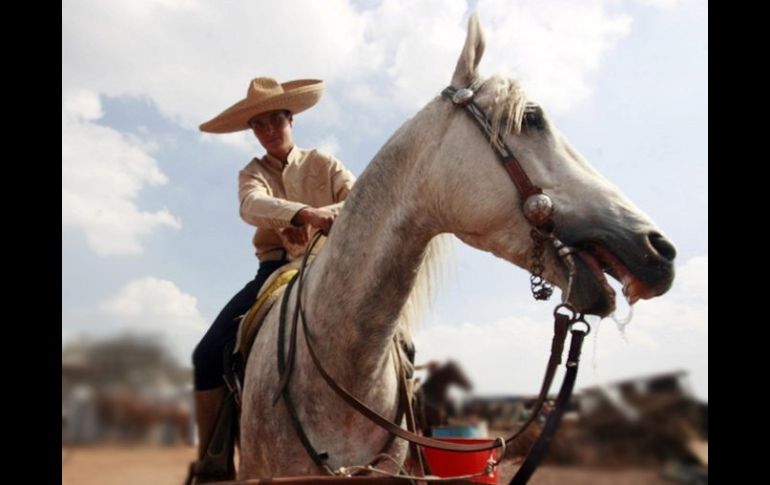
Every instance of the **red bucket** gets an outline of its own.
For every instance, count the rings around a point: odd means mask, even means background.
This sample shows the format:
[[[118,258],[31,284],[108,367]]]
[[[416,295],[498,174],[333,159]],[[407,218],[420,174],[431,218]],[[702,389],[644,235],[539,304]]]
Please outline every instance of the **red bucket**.
[[[422,447],[425,458],[433,474],[442,477],[477,474],[484,471],[487,461],[491,458],[496,460],[500,452],[499,448],[475,452],[464,452],[448,451],[426,447]],[[440,441],[462,444],[494,444],[496,440],[490,439],[468,438],[449,438],[441,437],[436,439]],[[499,469],[495,468],[490,475],[485,475],[472,479],[473,482],[493,484],[499,484]]]

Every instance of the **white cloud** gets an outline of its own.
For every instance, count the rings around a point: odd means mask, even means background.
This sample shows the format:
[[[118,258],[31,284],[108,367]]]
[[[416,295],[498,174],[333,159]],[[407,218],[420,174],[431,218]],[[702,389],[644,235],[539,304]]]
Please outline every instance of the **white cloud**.
[[[87,89],[112,96],[144,94],[155,102],[162,113],[191,129],[219,112],[246,94],[247,82],[257,75],[271,75],[280,80],[307,77],[330,79],[348,78],[351,73],[368,67],[373,56],[364,37],[362,17],[344,0],[332,0],[325,2],[230,2],[225,9],[220,4],[194,1],[180,2],[77,0],[68,3],[62,14],[63,40],[63,90]]]
[[[339,156],[340,145],[335,135],[328,135],[318,140],[310,145],[313,146],[332,155]]]
[[[320,108],[334,115],[339,111],[335,96],[372,114],[403,116],[427,101],[448,83],[465,37],[465,2],[386,0],[369,10],[358,9],[348,0],[312,2],[229,3],[227,8],[199,1],[133,1],[76,0],[68,3],[62,14],[63,40],[63,93],[86,89],[111,96],[140,95],[148,97],[169,118],[192,130],[245,95],[248,82],[253,76],[270,75],[280,80],[314,76],[327,80],[332,88]],[[487,72],[508,71],[523,79],[540,101],[555,109],[567,109],[591,94],[590,77],[602,59],[630,29],[630,17],[608,11],[609,0],[516,2],[481,0],[477,6],[487,37],[487,53],[481,67]],[[328,123],[328,116],[310,111],[304,118],[318,124]]]
[[[97,120],[103,116],[103,113],[100,100],[96,93],[86,90],[76,90],[63,99],[63,114],[66,120],[70,122],[78,120],[87,121],[92,121]]]
[[[461,363],[474,383],[476,393],[508,393],[529,392],[537,387],[546,361],[550,338],[548,325],[525,318],[512,318],[486,323],[467,322],[457,325],[445,324],[433,325],[420,330],[416,337],[418,362],[424,362],[428,360],[452,358]]]
[[[137,194],[146,185],[154,186],[166,184],[167,180],[150,154],[154,148],[140,140],[92,122],[103,115],[97,94],[82,90],[63,99],[62,124],[62,227],[77,227],[84,231],[88,245],[100,256],[142,253],[141,238],[164,226],[175,228],[181,227],[181,222],[165,209],[152,212],[141,211],[136,205]]]
[[[630,31],[631,19],[628,15],[612,13],[607,8],[612,2],[605,0],[584,1],[579,3],[556,0],[513,2],[502,0],[479,0],[477,9],[486,40],[486,51],[479,67],[483,75],[501,72],[521,80],[532,96],[552,109],[565,111],[573,107],[592,93],[590,76],[597,70],[602,59]],[[405,111],[413,111],[438,93],[449,82],[466,35],[465,6],[462,2],[433,1],[416,3],[404,0],[383,2],[372,12],[366,14],[366,33],[382,56],[378,74],[387,74],[387,84],[375,93],[363,86],[369,83],[362,78],[351,90],[351,100],[367,99],[374,111],[383,111],[385,106],[396,106]]]
[[[224,134],[199,133],[201,140],[207,143],[214,143],[218,142],[238,149],[246,153],[252,153],[256,144],[258,143],[251,131],[245,130],[237,132]]]
[[[554,0],[513,2],[502,0],[480,0],[479,5],[480,19],[487,35],[487,52],[481,66],[492,72],[511,74],[522,82],[529,95],[552,110],[567,111],[592,94],[591,76],[597,71],[603,57],[615,47],[621,39],[629,33],[632,21],[629,15],[610,12],[608,8],[613,2],[606,0],[595,0],[576,2]]]
[[[189,365],[192,351],[206,330],[207,323],[198,310],[196,298],[189,294],[182,292],[173,282],[152,277],[146,277],[128,282],[101,305],[101,310],[116,323],[111,328],[115,331],[127,331],[143,335],[150,334],[159,336],[182,364]]]
[[[638,2],[646,5],[664,10],[670,10],[677,7],[681,4],[681,0],[637,0]]]
[[[367,37],[381,56],[375,74],[380,79],[385,73],[384,84],[373,92],[365,87],[354,89],[353,99],[366,100],[366,93],[374,111],[383,112],[387,105],[391,111],[395,107],[404,111],[414,111],[442,90],[449,82],[465,38],[466,27],[463,17],[466,7],[463,2],[448,2],[437,0],[414,2],[403,0],[383,1],[375,10],[364,14]],[[355,84],[371,84],[370,80],[359,78]]]
[[[593,325],[593,331],[586,340],[583,351],[581,371],[578,378],[578,387],[655,373],[684,369],[690,371],[691,381],[697,396],[708,399],[708,257],[697,257],[680,267],[674,287],[663,297],[639,303],[635,309],[635,315],[623,337],[609,320]],[[510,318],[491,322],[467,322],[460,324],[439,324],[427,326],[417,333],[418,362],[433,359],[455,358],[462,363],[480,393],[534,393],[538,391],[550,348],[551,323],[527,316]]]

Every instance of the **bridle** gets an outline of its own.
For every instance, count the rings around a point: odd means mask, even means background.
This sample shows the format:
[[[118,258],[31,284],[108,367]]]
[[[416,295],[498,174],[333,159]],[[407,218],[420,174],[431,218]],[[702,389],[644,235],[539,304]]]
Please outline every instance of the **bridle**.
[[[500,133],[495,133],[491,121],[484,111],[474,100],[475,92],[469,88],[458,89],[450,86],[442,90],[442,96],[451,100],[454,105],[463,108],[489,142],[521,196],[523,215],[533,227],[529,234],[533,241],[533,262],[530,268],[531,274],[530,278],[532,294],[538,300],[548,300],[553,292],[553,286],[542,277],[543,269],[544,243],[550,241],[569,270],[569,280],[565,295],[564,301],[569,301],[575,270],[573,257],[574,249],[565,245],[554,234],[555,225],[553,221],[554,205],[552,199],[544,193],[542,188],[534,184]]]
[[[474,100],[475,92],[469,88],[458,89],[450,86],[442,90],[442,96],[451,100],[454,105],[463,108],[489,142],[521,196],[523,215],[533,227],[529,234],[533,241],[533,260],[530,279],[532,295],[538,300],[549,300],[554,288],[542,277],[545,243],[549,240],[568,270],[568,282],[563,299],[566,303],[559,304],[554,311],[555,324],[551,355],[539,397],[528,420],[517,434],[523,431],[540,411],[545,400],[555,369],[558,365],[556,357],[561,355],[566,334],[559,311],[564,308],[572,313],[567,326],[572,334],[572,338],[564,381],[553,410],[548,416],[542,432],[530,450],[524,462],[511,481],[511,485],[526,483],[542,459],[568,405],[576,377],[579,358],[583,340],[590,331],[590,325],[586,322],[583,314],[579,313],[568,303],[576,271],[574,257],[575,249],[566,245],[554,235],[555,224],[553,220],[554,206],[552,199],[538,186],[533,183],[517,158],[500,133],[495,133],[492,123],[484,111]],[[585,325],[585,330],[574,330],[573,326],[579,323]]]
[[[295,280],[298,284],[287,358],[283,359],[283,340],[279,340],[279,370],[281,377],[273,402],[284,397],[296,431],[311,457],[321,468],[333,473],[325,462],[326,456],[315,451],[301,427],[288,392],[288,382],[293,367],[298,320],[302,321],[304,338],[311,358],[320,374],[334,392],[364,416],[390,433],[391,437],[383,450],[389,447],[395,435],[411,443],[451,451],[470,452],[488,450],[501,447],[500,461],[504,454],[505,446],[521,435],[537,418],[545,402],[557,368],[561,361],[567,333],[572,336],[566,364],[565,376],[553,409],[548,415],[543,430],[510,484],[515,485],[525,484],[542,460],[568,406],[575,382],[583,340],[590,331],[590,325],[586,322],[583,314],[576,311],[569,303],[559,304],[554,310],[554,332],[549,359],[539,395],[527,420],[513,435],[505,439],[499,438],[492,444],[465,445],[434,440],[403,429],[367,406],[338,384],[325,369],[313,348],[306,317],[301,304],[302,283],[308,258],[320,236],[320,231],[307,246],[300,271],[290,283],[283,298],[280,319],[281,329],[285,328],[287,301]],[[554,289],[542,277],[545,242],[550,242],[568,269],[569,279],[564,299],[568,303],[575,274],[574,250],[555,237],[553,218],[554,208],[552,200],[541,188],[534,184],[500,134],[493,137],[492,125],[488,117],[473,99],[475,93],[469,88],[456,89],[450,86],[443,90],[442,95],[451,100],[454,105],[463,108],[489,141],[521,196],[523,215],[533,227],[530,233],[534,243],[531,282],[533,296],[539,300],[547,300]],[[403,373],[400,374],[400,395],[402,401],[405,390]],[[489,461],[487,472],[500,462]],[[401,421],[401,409],[399,409],[397,422]],[[425,476],[415,479],[426,480]],[[281,339],[284,332],[280,330]]]

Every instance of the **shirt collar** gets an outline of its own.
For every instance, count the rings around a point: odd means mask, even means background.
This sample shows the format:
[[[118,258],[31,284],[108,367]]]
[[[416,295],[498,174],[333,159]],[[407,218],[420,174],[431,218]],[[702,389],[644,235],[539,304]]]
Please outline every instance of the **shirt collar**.
[[[285,164],[280,160],[273,156],[268,153],[266,153],[262,160],[271,167],[277,170],[283,170],[284,166],[291,164],[296,164],[301,156],[299,147],[298,149],[295,144],[290,151],[287,157],[287,164]]]

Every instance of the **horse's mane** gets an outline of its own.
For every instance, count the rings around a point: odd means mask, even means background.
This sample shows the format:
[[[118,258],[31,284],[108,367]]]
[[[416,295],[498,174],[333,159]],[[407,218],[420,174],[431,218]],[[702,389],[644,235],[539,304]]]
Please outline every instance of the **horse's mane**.
[[[426,249],[425,257],[418,271],[414,286],[399,316],[399,324],[397,330],[406,342],[412,342],[412,333],[417,327],[419,322],[433,301],[438,284],[443,277],[446,257],[449,252],[451,239],[449,235],[439,235],[431,240]]]
[[[442,235],[432,239],[425,250],[424,258],[417,272],[412,289],[398,316],[397,334],[406,342],[411,343],[414,330],[434,299],[437,285],[443,276],[444,261],[450,247],[450,236]],[[527,98],[518,83],[501,75],[496,75],[486,79],[477,78],[468,86],[478,93],[477,101],[490,118],[493,125],[493,136],[499,133],[520,132],[527,102]],[[401,150],[405,150],[404,143],[413,145],[417,143],[409,134],[406,124],[392,135],[372,162],[368,182],[372,185],[365,190],[357,192],[345,202],[347,210],[355,210],[363,201],[378,196],[373,193],[380,187],[385,186],[398,188],[404,183],[400,178],[403,172],[393,169],[401,158]],[[412,121],[420,117],[419,113]]]
[[[484,80],[478,77],[471,83],[470,88],[475,92],[485,91],[480,97],[481,105],[491,119],[492,129],[492,139],[496,139],[499,134],[520,133],[525,112],[528,102],[526,95],[517,81],[498,74]]]
[[[427,247],[424,259],[418,271],[414,286],[399,316],[398,334],[407,342],[412,342],[412,334],[434,299],[437,287],[443,276],[446,258],[451,248],[450,235],[441,235],[433,239]],[[480,97],[481,103],[491,120],[493,127],[493,139],[499,134],[520,132],[528,100],[524,92],[517,82],[501,75],[495,75],[487,79],[477,78],[471,83],[470,88],[477,92],[485,91]]]

